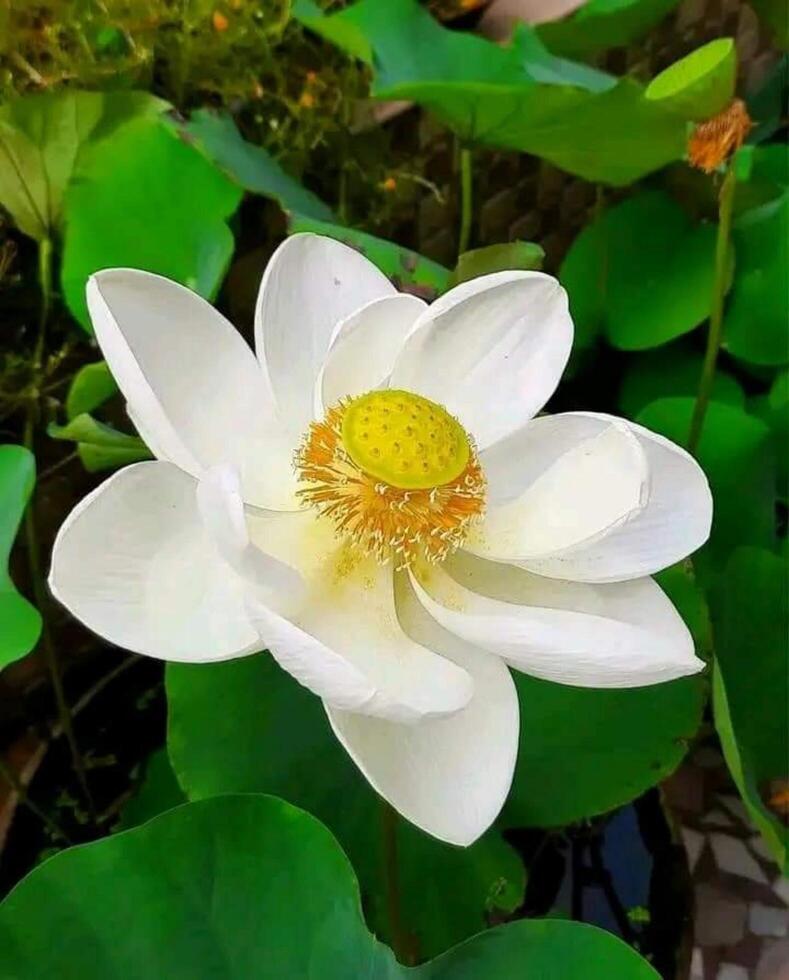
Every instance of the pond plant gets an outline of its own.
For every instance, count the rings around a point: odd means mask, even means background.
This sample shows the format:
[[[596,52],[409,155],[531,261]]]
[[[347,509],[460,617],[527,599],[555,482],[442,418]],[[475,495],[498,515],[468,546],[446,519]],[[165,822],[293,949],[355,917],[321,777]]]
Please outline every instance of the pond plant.
[[[786,516],[789,325],[789,158],[785,141],[786,37],[772,7],[763,3],[765,69],[748,81],[734,38],[707,36],[655,64],[623,70],[617,52],[645,50],[676,2],[591,0],[535,26],[517,4],[392,1],[36,4],[0,9],[0,304],[4,312],[0,372],[0,698],[11,828],[1,854],[0,979],[396,978],[597,980],[687,977],[681,913],[661,946],[652,908],[623,907],[602,860],[627,815],[649,811],[678,855],[669,807],[656,790],[702,739],[719,747],[765,854],[785,874],[789,797],[789,708]],[[610,906],[607,918],[588,914],[581,888],[591,874]],[[569,868],[568,890],[548,882],[547,855]],[[490,233],[502,213],[510,233]]]

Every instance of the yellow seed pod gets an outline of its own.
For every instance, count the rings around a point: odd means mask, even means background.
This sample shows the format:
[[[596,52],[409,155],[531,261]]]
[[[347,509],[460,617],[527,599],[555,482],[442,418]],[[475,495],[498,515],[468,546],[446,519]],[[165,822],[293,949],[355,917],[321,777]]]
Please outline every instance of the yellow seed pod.
[[[394,487],[405,489],[426,489],[447,484],[462,474],[470,459],[470,447],[467,435],[461,426],[444,408],[421,396],[403,390],[381,390],[370,392],[354,399],[346,406],[342,426],[342,442],[353,462],[367,473]]]

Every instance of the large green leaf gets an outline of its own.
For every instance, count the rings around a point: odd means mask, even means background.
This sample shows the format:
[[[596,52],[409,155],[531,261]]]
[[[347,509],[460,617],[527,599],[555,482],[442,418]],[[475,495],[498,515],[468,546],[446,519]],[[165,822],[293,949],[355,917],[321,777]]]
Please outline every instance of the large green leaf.
[[[789,664],[787,658],[787,638],[789,634],[789,578],[786,558],[755,548],[742,548],[733,555],[718,589],[713,592],[712,605],[716,644],[716,671],[713,700],[716,724],[729,767],[752,816],[784,870],[788,872],[787,857],[789,830],[767,804],[789,780]]]
[[[645,34],[678,4],[678,0],[588,0],[567,17],[540,25],[538,31],[539,35],[552,52],[571,57],[585,57],[607,48],[627,46]]]
[[[287,174],[263,148],[245,141],[240,134],[231,116],[202,108],[193,113],[189,121],[175,124],[183,138],[192,144],[244,190],[276,200],[284,210],[296,212],[320,220],[332,221],[332,210],[314,194],[306,189],[294,178]]]
[[[652,351],[639,354],[631,358],[623,378],[618,401],[622,414],[634,419],[647,404],[664,397],[695,396],[698,390],[701,375],[703,356],[700,352],[688,350],[682,341]],[[711,399],[742,408],[745,404],[745,395],[741,386],[736,379],[720,368],[716,371]]]
[[[332,734],[321,701],[283,672],[267,653],[231,662],[207,665],[167,665],[167,689],[169,709],[168,751],[176,774],[191,800],[228,792],[270,792],[308,810],[326,824],[346,850],[358,875],[373,928],[383,938],[389,937],[380,837],[381,807],[378,798]],[[404,907],[404,928],[413,935],[423,956],[433,955],[485,926],[487,905],[511,911],[522,901],[525,874],[519,858],[494,831],[466,850],[438,842],[405,822],[398,822],[400,881]]]
[[[646,191],[608,210],[596,221],[586,227],[575,240],[561,267],[560,279],[569,292],[572,311],[582,343],[587,342],[599,332],[603,331],[612,345],[626,350],[639,350],[655,347],[692,330],[709,316],[713,279],[716,230],[713,224],[694,224],[674,200],[661,191]]]
[[[0,450],[0,669],[28,653],[37,643],[41,630],[41,618],[37,610],[17,592],[8,572],[8,561],[16,533],[35,482],[35,461],[33,456],[25,447],[14,445],[1,445]]]
[[[697,567],[707,573],[722,569],[732,551],[740,545],[749,544],[771,548],[775,542],[775,470],[770,431],[765,424],[734,405],[711,402],[706,413],[703,430],[696,455],[710,482],[714,503],[713,523],[710,541],[694,560]],[[658,400],[647,406],[638,416],[637,421],[680,444],[687,442],[694,402],[692,398],[675,397]]]
[[[522,975],[551,980],[656,980],[657,974],[634,951],[612,935],[584,924],[555,920],[525,921],[495,928],[415,970],[404,967],[365,928],[352,868],[330,834],[315,819],[276,798],[260,796],[227,796],[179,807],[137,829],[56,855],[26,878],[0,906],[0,942],[5,976],[27,980],[131,980],[135,978],[166,978],[170,980],[364,980],[505,980]]]
[[[443,266],[411,250],[391,242],[354,229],[313,219],[301,214],[291,214],[289,227],[290,233],[309,232],[334,238],[358,250],[374,263],[402,290],[417,292],[424,289],[429,297],[448,288],[451,272]]]
[[[764,205],[747,213],[738,221],[733,238],[737,251],[737,269],[724,326],[724,344],[734,356],[758,365],[782,365],[789,362],[789,339],[786,332],[789,319],[789,190],[785,190],[777,202]]]
[[[414,100],[433,112],[464,140],[532,153],[584,178],[621,186],[682,157],[685,147],[685,122],[657,103],[646,99],[642,87],[631,79],[617,79],[586,66],[565,61],[550,54],[532,30],[521,24],[510,46],[502,47],[473,35],[443,28],[414,0],[364,0],[325,18],[317,15],[313,5],[298,5],[295,12],[307,25],[355,55],[368,58],[374,68],[373,95],[383,99]]]
[[[130,980],[134,978],[245,980],[256,977],[287,978],[343,978],[386,975],[393,965],[391,954],[368,933],[362,918],[352,870],[331,836],[316,820],[279,800],[261,796],[218,798],[177,808],[136,829],[54,856],[22,882],[0,906],[0,932],[4,976],[30,980],[57,977],[61,980]]]
[[[30,95],[10,102],[0,108],[0,204],[7,208],[19,229],[37,240],[49,238],[58,230],[62,220],[64,195],[77,170],[83,147],[90,141],[110,136],[117,127],[132,118],[152,116],[162,111],[167,104],[144,92],[117,92],[105,93],[65,90],[60,92]]]
[[[102,268],[128,266],[158,273],[185,284],[206,297],[214,296],[233,251],[233,237],[225,221],[235,212],[243,191],[214,167],[199,152],[182,141],[165,123],[157,119],[137,119],[118,128],[110,139],[101,139],[84,152],[78,179],[70,186],[63,204],[67,215],[61,276],[64,297],[72,313],[86,329],[90,328],[85,299],[85,283],[91,274]]]

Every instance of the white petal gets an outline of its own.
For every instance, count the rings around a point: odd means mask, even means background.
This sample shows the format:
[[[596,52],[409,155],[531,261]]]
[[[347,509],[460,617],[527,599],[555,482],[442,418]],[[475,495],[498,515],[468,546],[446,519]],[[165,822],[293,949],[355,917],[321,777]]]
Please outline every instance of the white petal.
[[[518,747],[519,714],[517,695],[506,665],[500,660],[474,648],[447,633],[422,610],[411,589],[397,584],[397,609],[404,628],[412,638],[452,660],[469,672],[474,682],[474,696],[465,708],[453,715],[407,726],[326,707],[334,732],[375,789],[408,820],[439,839],[465,847],[473,842],[493,823],[509,793]]]
[[[481,449],[514,432],[539,411],[556,388],[569,356],[573,333],[566,293],[554,278],[537,272],[511,271],[482,276],[455,287],[430,306],[417,323],[397,361],[391,377],[391,387],[415,391],[443,405],[460,420]]]
[[[332,239],[311,234],[299,234],[290,237],[276,250],[267,267],[261,285],[255,316],[255,341],[259,360],[264,367],[283,420],[295,434],[301,434],[313,417],[313,396],[316,380],[336,326],[356,310],[375,299],[395,294],[396,290],[385,276],[359,252]]]
[[[259,601],[280,612],[286,612],[298,607],[304,598],[305,584],[300,573],[287,563],[265,553],[250,541],[238,475],[230,466],[216,466],[207,471],[197,486],[197,504],[202,521],[220,556],[254,591]]]
[[[400,628],[394,606],[392,566],[381,567],[371,559],[355,559],[333,538],[333,528],[306,513],[264,519],[248,514],[251,538],[262,550],[298,568],[307,584],[307,595],[299,610],[283,618],[261,602],[250,601],[250,614],[260,634],[280,665],[316,694],[336,707],[409,723],[428,717],[451,713],[467,705],[474,687],[467,672],[409,639]]]
[[[444,569],[431,569],[427,578],[415,583],[417,595],[437,622],[461,638],[498,655],[514,667],[541,678],[575,686],[603,688],[635,687],[669,680],[701,670],[704,663],[695,657],[692,637],[675,608],[653,580],[647,578],[625,583],[594,585],[545,579],[509,565],[493,563],[465,555],[453,559]]]
[[[623,422],[608,426],[592,437],[579,442],[556,458],[543,453],[539,456],[545,467],[521,495],[506,503],[490,503],[484,520],[476,527],[464,547],[475,554],[500,560],[525,562],[529,559],[549,555],[583,544],[588,545],[634,517],[641,511],[649,496],[648,468],[645,454],[638,439]],[[532,426],[542,431],[541,419]],[[536,464],[536,458],[528,461],[533,468]]]
[[[625,425],[637,438],[646,457],[649,480],[649,494],[642,507],[627,519],[613,525],[602,536],[594,536],[573,546],[526,559],[520,564],[537,574],[574,581],[611,582],[643,577],[676,563],[699,548],[708,538],[712,516],[712,500],[707,479],[696,461],[684,450],[664,438],[638,425],[608,416],[589,413],[568,413],[534,420],[520,432],[485,453],[482,462],[489,484],[489,509],[523,494],[556,460],[579,444],[599,436],[612,424]],[[510,552],[499,552],[492,540],[485,553],[488,557],[509,560]]]
[[[87,287],[88,306],[99,345],[128,402],[131,416],[154,453],[195,476],[211,465],[230,462],[241,471],[246,499],[261,506],[293,507],[294,478],[290,470],[289,447],[283,445],[263,375],[250,348],[233,326],[197,294],[163,277],[132,269],[108,269],[90,277]]]
[[[195,481],[174,465],[162,462],[144,462],[121,469],[80,502],[61,527],[54,544],[49,585],[55,596],[85,625],[109,641],[134,652],[173,661],[206,661],[227,659],[260,649],[261,643],[247,616],[242,582],[219,557],[211,539],[203,527],[197,505]]]
[[[353,313],[339,324],[316,385],[316,415],[322,415],[325,409],[337,403],[341,398],[358,395],[379,387],[388,379],[398,353],[417,319],[426,307],[425,301],[411,295],[402,293],[374,300]]]

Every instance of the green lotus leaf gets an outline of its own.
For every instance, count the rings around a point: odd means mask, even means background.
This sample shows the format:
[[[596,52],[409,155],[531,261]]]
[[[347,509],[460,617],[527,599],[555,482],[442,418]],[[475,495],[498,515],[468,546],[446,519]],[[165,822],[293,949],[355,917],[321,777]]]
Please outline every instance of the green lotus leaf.
[[[730,103],[734,93],[737,69],[737,56],[734,41],[730,38],[719,38],[704,45],[668,67],[653,79],[645,91],[646,98],[657,101],[686,119],[698,121],[706,120],[720,112]]]
[[[177,807],[142,826],[53,856],[21,882],[0,906],[0,937],[4,976],[34,980],[126,980],[152,978],[175,980],[245,980],[252,978],[335,980],[505,980],[522,975],[554,980],[657,980],[657,974],[639,955],[613,935],[583,924],[558,920],[523,921],[495,928],[414,969],[399,965],[390,950],[369,933],[362,916],[359,892],[350,864],[331,834],[314,818],[279,799],[261,795],[225,796]]]
[[[62,226],[65,193],[77,174],[85,148],[93,142],[111,136],[116,129],[131,119],[157,116],[168,104],[145,92],[91,92],[64,90],[59,92],[29,95],[9,102],[0,108],[0,204],[7,208],[18,228],[27,235],[39,241],[52,237]]]
[[[40,635],[42,623],[40,613],[15,589],[8,570],[8,562],[12,546],[35,482],[35,458],[25,447],[14,445],[1,445],[0,450],[0,669],[27,654],[36,644]]]

